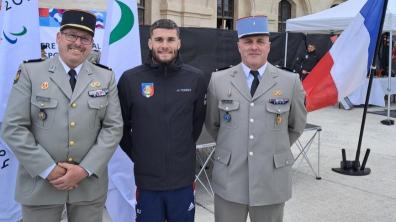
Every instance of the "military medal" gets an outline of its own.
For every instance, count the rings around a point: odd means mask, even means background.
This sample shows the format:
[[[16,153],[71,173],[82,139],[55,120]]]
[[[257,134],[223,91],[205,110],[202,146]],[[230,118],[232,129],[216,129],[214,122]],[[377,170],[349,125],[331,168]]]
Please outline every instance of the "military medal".
[[[277,90],[273,91],[272,95],[273,93],[273,96],[281,96],[282,95],[282,91],[280,90]]]
[[[276,117],[276,125],[280,125],[282,122],[282,118],[280,114],[277,114]]]
[[[90,83],[90,86],[94,88],[99,88],[101,85],[102,84],[98,81],[94,81]]]
[[[41,85],[41,89],[44,90],[48,89],[49,84],[46,80],[45,82],[42,82]]]
[[[47,115],[45,111],[42,109],[40,109],[40,112],[38,114],[38,118],[43,121],[47,119]]]
[[[231,114],[230,116],[229,112],[226,112],[223,117],[224,121],[229,122],[231,121]]]

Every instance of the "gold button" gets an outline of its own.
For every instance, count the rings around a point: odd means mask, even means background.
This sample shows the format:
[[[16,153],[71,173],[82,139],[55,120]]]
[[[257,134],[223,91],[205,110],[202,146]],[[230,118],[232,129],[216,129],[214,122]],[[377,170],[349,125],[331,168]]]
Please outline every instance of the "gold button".
[[[75,127],[76,123],[73,121],[71,122],[70,123],[70,127]]]
[[[77,106],[77,104],[76,103],[72,103],[71,106],[72,108],[76,108]]]
[[[69,141],[69,146],[72,146],[76,143],[72,140]]]
[[[73,162],[73,158],[71,157],[69,157],[68,160],[68,162]]]

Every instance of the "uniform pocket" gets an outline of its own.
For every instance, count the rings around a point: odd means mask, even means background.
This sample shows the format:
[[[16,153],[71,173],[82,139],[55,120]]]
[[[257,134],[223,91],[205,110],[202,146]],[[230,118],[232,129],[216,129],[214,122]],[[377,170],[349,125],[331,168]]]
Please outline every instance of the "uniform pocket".
[[[92,111],[92,115],[90,115],[90,120],[89,122],[90,128],[95,128],[100,127],[101,122],[103,119],[105,115],[107,106],[108,104],[108,100],[106,99],[99,98],[96,98],[88,100],[88,108],[89,106],[91,113]]]
[[[232,101],[225,102],[222,100],[220,100],[218,106],[219,111],[220,109],[221,126],[232,128],[237,128],[237,124],[234,123],[237,122],[233,120],[236,116],[237,115],[240,108],[240,103],[237,101],[232,100]]]
[[[220,163],[226,165],[224,166],[228,166],[230,161],[231,156],[231,152],[224,150],[216,150],[214,156],[214,160]]]
[[[48,98],[44,101],[40,101],[33,97],[32,96],[31,103],[31,119],[32,123],[36,126],[44,129],[48,129],[52,127],[57,109],[56,109],[58,105],[58,101],[57,100],[52,98]]]
[[[214,159],[214,166],[212,174],[212,178],[214,183],[218,186],[224,188],[222,189],[226,189],[228,180],[228,171],[228,167],[230,163],[231,157],[231,152],[226,150],[222,150],[216,149],[213,157]]]
[[[287,125],[288,118],[288,114],[290,109],[290,105],[288,104],[275,104],[267,103],[266,106],[266,110],[268,114],[267,117],[267,125],[269,129],[274,130],[286,129]]]
[[[281,153],[278,153],[274,154],[274,164],[275,168],[281,168],[286,166],[290,166],[293,165],[294,161],[294,158],[290,150],[288,150]]]

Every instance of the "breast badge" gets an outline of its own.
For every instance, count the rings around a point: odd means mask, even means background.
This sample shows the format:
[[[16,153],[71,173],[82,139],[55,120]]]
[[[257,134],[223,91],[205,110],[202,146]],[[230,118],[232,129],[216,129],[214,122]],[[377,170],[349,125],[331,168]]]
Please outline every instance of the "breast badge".
[[[98,81],[94,81],[90,83],[90,86],[93,88],[99,88],[101,85],[102,84]]]
[[[141,92],[142,96],[147,97],[145,98],[149,98],[153,96],[154,96],[154,83],[141,83]]]
[[[282,96],[282,94],[283,94],[281,90],[277,90],[273,91],[272,95],[275,96]]]
[[[224,121],[226,122],[230,122],[231,120],[231,114],[230,116],[229,112],[226,112],[223,117]]]
[[[282,118],[280,114],[277,114],[276,117],[276,125],[280,125],[282,122]]]
[[[47,113],[42,109],[40,109],[40,112],[38,114],[38,118],[43,121],[47,119]]]
[[[43,91],[44,90],[48,89],[49,83],[47,81],[43,81],[45,82],[42,82],[40,87]]]

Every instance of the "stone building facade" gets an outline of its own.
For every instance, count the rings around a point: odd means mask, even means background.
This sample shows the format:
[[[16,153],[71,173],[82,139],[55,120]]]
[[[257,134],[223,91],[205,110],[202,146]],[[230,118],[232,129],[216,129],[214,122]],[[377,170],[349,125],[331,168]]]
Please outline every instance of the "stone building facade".
[[[239,18],[254,15],[266,15],[269,19],[270,31],[284,31],[286,19],[293,18],[321,11],[340,3],[346,0],[136,0],[138,5],[139,17],[139,23],[148,25],[160,18],[168,18],[174,20],[179,25],[183,27],[205,27],[231,29],[235,29],[235,20]],[[39,0],[40,7],[75,8],[87,9],[106,10],[106,0],[94,0],[90,1],[82,0]]]

